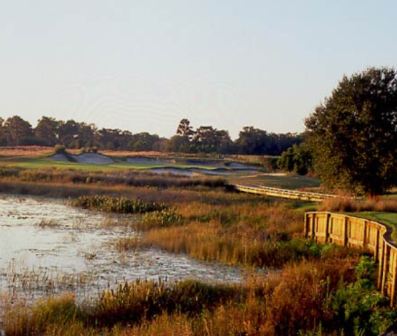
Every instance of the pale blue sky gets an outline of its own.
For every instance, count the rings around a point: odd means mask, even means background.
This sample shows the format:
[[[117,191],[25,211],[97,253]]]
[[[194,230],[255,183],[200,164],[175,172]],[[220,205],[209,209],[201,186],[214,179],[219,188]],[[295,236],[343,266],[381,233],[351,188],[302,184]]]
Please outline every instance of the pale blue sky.
[[[137,132],[146,130],[166,136],[173,135],[180,118],[188,117],[194,126],[207,125],[228,129],[234,138],[242,126],[249,125],[275,132],[302,131],[304,119],[323,98],[329,94],[343,74],[350,74],[370,66],[395,66],[397,62],[397,2],[377,0],[293,0],[287,1],[243,0],[42,0],[0,0],[0,116],[5,117],[18,114],[34,124],[41,115],[96,123],[100,127],[122,128]]]

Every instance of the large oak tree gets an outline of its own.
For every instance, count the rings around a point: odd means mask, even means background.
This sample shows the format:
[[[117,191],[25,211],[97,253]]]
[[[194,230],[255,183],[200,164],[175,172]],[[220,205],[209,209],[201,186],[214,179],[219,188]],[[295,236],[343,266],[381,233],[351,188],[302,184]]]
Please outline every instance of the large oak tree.
[[[309,144],[313,152],[316,172],[328,186],[351,191],[357,193],[378,194],[383,192],[395,183],[397,174],[397,77],[396,70],[391,68],[370,68],[362,72],[354,74],[350,77],[344,76],[332,93],[330,97],[325,100],[305,122],[308,134]]]

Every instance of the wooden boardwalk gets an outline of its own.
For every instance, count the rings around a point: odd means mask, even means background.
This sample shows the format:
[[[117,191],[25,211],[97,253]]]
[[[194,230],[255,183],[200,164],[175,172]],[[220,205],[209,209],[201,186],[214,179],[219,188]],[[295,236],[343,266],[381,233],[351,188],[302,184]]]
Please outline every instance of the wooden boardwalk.
[[[268,196],[278,197],[283,198],[294,199],[311,201],[320,202],[328,198],[338,197],[335,195],[318,193],[301,191],[297,190],[285,189],[263,186],[257,186],[236,184],[234,186],[238,191],[249,193]]]
[[[322,243],[333,243],[344,246],[360,248],[370,251],[373,255],[378,265],[377,282],[377,286],[381,293],[388,296],[392,306],[396,306],[397,300],[397,246],[393,241],[391,237],[392,229],[381,223],[361,218],[338,213],[326,212],[308,212],[305,214],[304,231],[306,237]]]

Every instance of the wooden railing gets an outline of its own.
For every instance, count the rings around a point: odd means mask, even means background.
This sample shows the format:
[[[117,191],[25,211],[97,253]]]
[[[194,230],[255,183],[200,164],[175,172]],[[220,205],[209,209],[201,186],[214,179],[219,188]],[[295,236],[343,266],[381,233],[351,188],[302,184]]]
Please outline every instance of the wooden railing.
[[[234,185],[236,189],[242,192],[250,193],[254,194],[270,196],[283,198],[304,200],[320,202],[324,200],[324,199],[336,197],[335,195],[326,194],[320,193],[309,192],[294,190],[277,188],[264,186],[252,186],[237,184]]]
[[[373,254],[378,266],[377,279],[377,286],[381,293],[389,297],[391,306],[395,306],[397,302],[397,247],[391,238],[391,229],[385,225],[374,221],[338,213],[324,212],[307,212],[305,215],[304,232],[306,237],[310,238],[322,243],[333,243],[344,246],[362,248],[368,250]]]

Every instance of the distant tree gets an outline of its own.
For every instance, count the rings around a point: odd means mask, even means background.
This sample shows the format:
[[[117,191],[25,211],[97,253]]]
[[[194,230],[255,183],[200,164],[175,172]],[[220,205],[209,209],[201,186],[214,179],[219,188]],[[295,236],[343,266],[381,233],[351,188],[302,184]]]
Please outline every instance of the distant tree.
[[[301,136],[298,134],[287,133],[285,134],[267,133],[266,131],[250,126],[246,126],[240,131],[239,136],[235,143],[238,152],[242,154],[271,155],[279,155],[285,150],[293,145],[301,142]]]
[[[143,133],[139,133],[132,135],[132,139],[129,145],[130,149],[134,151],[149,151],[153,150],[154,145],[160,140],[159,136],[150,134],[147,132],[141,132]]]
[[[191,152],[192,147],[188,137],[179,135],[174,135],[169,139],[167,147],[167,151],[172,152],[176,152],[187,153]]]
[[[4,123],[5,123],[4,119],[0,117],[0,146],[6,146],[7,144],[7,138],[6,129]]]
[[[212,153],[226,153],[233,144],[227,131],[223,130],[218,130],[210,126],[201,126],[197,128],[192,139],[192,144],[195,152]]]
[[[192,126],[190,125],[190,121],[187,119],[182,119],[179,124],[177,128],[176,133],[178,135],[187,137],[190,141],[194,134],[194,132]]]
[[[60,143],[64,145],[68,148],[80,148],[79,139],[79,131],[80,127],[79,123],[73,120],[69,120],[61,123],[59,127],[59,137]]]
[[[350,77],[344,76],[332,93],[330,97],[325,100],[305,122],[309,137],[309,144],[314,154],[315,170],[325,183],[329,186],[362,193],[377,194],[381,193],[394,184],[397,173],[397,77],[395,69],[387,68],[370,68],[362,72],[354,74]]]
[[[296,144],[284,151],[281,155],[277,162],[280,169],[285,170],[290,172],[294,172],[300,175],[305,175],[311,170],[312,166],[312,155],[309,149],[305,143],[300,143],[302,144],[296,145]]]
[[[90,148],[96,146],[96,134],[97,130],[95,125],[91,123],[90,124],[84,123],[79,123],[78,126],[78,146],[79,148],[84,147],[88,147]]]
[[[34,134],[38,141],[44,145],[49,146],[53,146],[59,142],[58,135],[59,128],[60,124],[61,123],[53,118],[43,116],[38,122],[37,126],[34,130]]]
[[[236,143],[238,150],[241,154],[267,154],[266,149],[269,144],[269,138],[266,131],[255,128],[251,126],[246,126],[240,131],[239,136],[235,143]]]
[[[29,144],[29,142],[34,143],[32,127],[30,123],[24,120],[18,116],[14,116],[7,119],[4,124],[4,129],[8,145],[14,146],[25,145]]]

